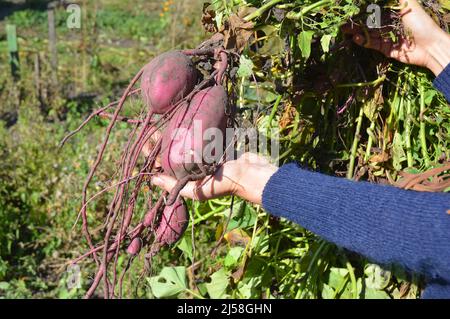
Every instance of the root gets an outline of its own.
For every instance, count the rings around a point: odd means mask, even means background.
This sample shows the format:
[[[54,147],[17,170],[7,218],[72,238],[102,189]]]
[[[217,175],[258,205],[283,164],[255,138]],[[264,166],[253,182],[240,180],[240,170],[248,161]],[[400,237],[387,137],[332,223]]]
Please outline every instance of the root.
[[[106,114],[105,112],[107,109],[112,107],[120,103],[120,100],[111,103],[101,108],[96,110],[90,114],[86,120],[82,122],[82,124],[75,130],[66,135],[60,143],[59,148],[63,147],[67,140],[80,131],[86,125],[97,115]],[[140,88],[138,89],[133,90],[126,95],[130,96],[137,93],[138,92],[140,92]],[[111,117],[113,116],[112,114]]]
[[[133,89],[143,72],[143,68],[138,72],[129,84],[119,101],[111,103],[91,113],[77,129],[67,135],[61,142],[61,146],[65,144],[68,139],[80,131],[95,116],[110,120],[96,158],[83,185],[81,207],[79,214],[82,220],[82,229],[89,246],[89,251],[70,262],[75,263],[92,256],[97,266],[97,270],[93,281],[84,298],[91,298],[102,281],[104,287],[103,292],[104,298],[122,298],[123,292],[123,283],[125,276],[137,254],[129,257],[125,268],[119,273],[117,268],[119,257],[125,245],[136,238],[141,238],[147,250],[144,256],[145,271],[149,270],[151,265],[151,258],[165,246],[165,242],[159,242],[154,230],[161,221],[162,212],[166,206],[173,205],[183,188],[191,181],[198,181],[215,173],[216,165],[208,165],[198,164],[199,171],[189,175],[179,181],[171,192],[163,192],[153,206],[151,195],[148,201],[148,210],[144,217],[134,228],[130,227],[134,220],[135,210],[139,207],[141,190],[146,185],[153,187],[146,177],[156,174],[155,166],[157,157],[161,154],[162,137],[153,143],[151,151],[141,165],[139,159],[142,150],[154,133],[163,128],[180,109],[190,103],[192,99],[199,91],[212,86],[226,84],[229,79],[228,69],[230,53],[220,46],[216,46],[209,48],[200,48],[180,51],[189,56],[203,56],[216,62],[213,71],[194,87],[192,91],[179,101],[173,104],[168,111],[158,117],[144,109],[138,118],[130,118],[120,115],[127,97],[137,93],[141,89]],[[102,159],[113,128],[117,122],[123,122],[132,125],[131,130],[117,165],[117,173],[113,173],[113,179],[120,181],[105,188],[88,198],[87,190]],[[104,193],[113,189],[114,193],[108,207],[108,211],[103,228],[104,234],[101,245],[94,246],[89,230],[87,216],[87,205]],[[114,107],[114,112],[109,114],[108,109]]]
[[[116,109],[112,120],[109,124],[107,128],[104,141],[97,156],[97,158],[91,169],[83,187],[82,194],[82,207],[84,207],[81,212],[82,219],[83,223],[83,232],[85,237],[88,242],[90,248],[93,249],[94,248],[90,234],[88,228],[86,209],[85,205],[87,197],[87,189],[100,162],[108,142],[110,133],[113,127],[114,127],[115,121],[124,104],[126,98],[129,94],[132,88],[138,80],[143,72],[142,68],[136,75],[131,82],[120,100]],[[99,261],[96,253],[94,251],[93,257],[97,265],[99,265]]]

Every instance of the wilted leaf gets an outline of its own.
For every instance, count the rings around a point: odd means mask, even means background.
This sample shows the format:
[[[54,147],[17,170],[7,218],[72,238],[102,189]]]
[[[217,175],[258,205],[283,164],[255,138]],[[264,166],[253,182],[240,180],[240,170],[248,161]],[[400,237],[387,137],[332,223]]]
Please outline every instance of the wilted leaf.
[[[369,161],[373,163],[380,163],[385,162],[389,160],[389,154],[388,154],[385,152],[384,152],[380,154],[376,154],[370,157]]]
[[[395,132],[392,144],[392,149],[393,165],[394,169],[399,170],[401,169],[401,162],[405,161],[406,157],[405,152],[403,148],[403,140],[401,135],[397,132]]]
[[[239,228],[235,228],[228,232],[224,235],[224,239],[232,246],[246,246],[250,240],[251,239],[247,234],[246,232]]]
[[[241,52],[247,44],[249,39],[253,32],[253,23],[244,20],[236,15],[231,15],[226,23],[224,28],[221,30],[224,35],[224,47],[229,50],[235,49],[239,52]]]
[[[203,12],[201,20],[201,22],[205,30],[208,32],[214,33],[218,31],[218,29],[216,23],[216,14],[214,10],[208,10],[210,3],[204,3],[203,8]]]
[[[266,38],[263,45],[259,50],[258,48],[258,53],[261,55],[276,55],[281,54],[284,50],[284,41],[278,34],[278,29],[272,26],[265,26],[260,30],[264,32]]]

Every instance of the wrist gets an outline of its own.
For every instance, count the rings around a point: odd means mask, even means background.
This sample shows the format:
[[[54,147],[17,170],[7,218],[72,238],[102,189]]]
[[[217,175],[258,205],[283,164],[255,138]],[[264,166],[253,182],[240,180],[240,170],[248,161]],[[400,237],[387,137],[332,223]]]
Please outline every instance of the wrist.
[[[273,165],[269,164],[267,165],[258,165],[247,167],[243,170],[242,175],[238,184],[239,184],[234,193],[236,195],[246,200],[256,204],[261,205],[262,203],[262,196],[264,188],[271,176],[276,172],[278,168]]]
[[[450,62],[450,35],[439,29],[439,34],[437,37],[436,41],[434,41],[427,47],[427,51],[429,55],[428,64],[427,62],[426,66],[429,70],[431,70],[437,77],[441,72]]]

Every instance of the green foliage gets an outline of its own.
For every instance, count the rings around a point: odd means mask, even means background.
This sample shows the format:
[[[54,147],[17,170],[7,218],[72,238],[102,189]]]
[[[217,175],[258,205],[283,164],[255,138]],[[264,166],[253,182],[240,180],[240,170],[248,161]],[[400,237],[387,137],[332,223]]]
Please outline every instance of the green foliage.
[[[183,292],[187,289],[186,272],[186,268],[181,266],[179,267],[164,267],[161,271],[159,275],[147,279],[153,294],[156,298],[171,297],[177,296],[179,293]]]
[[[161,34],[167,26],[169,21],[167,19],[159,17],[157,12],[143,12],[137,13],[131,20],[129,17],[129,12],[117,8],[116,10],[107,9],[97,11],[96,21],[99,29],[108,34],[114,37],[125,38],[130,35],[131,35],[133,39],[146,41]]]

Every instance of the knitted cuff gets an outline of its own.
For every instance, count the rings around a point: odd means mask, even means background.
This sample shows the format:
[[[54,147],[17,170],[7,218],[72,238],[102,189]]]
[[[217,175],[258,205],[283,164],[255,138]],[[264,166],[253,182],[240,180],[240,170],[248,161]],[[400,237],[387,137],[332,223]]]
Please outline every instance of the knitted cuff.
[[[450,62],[443,71],[437,76],[433,82],[434,87],[443,93],[443,94],[448,102],[450,103]]]

